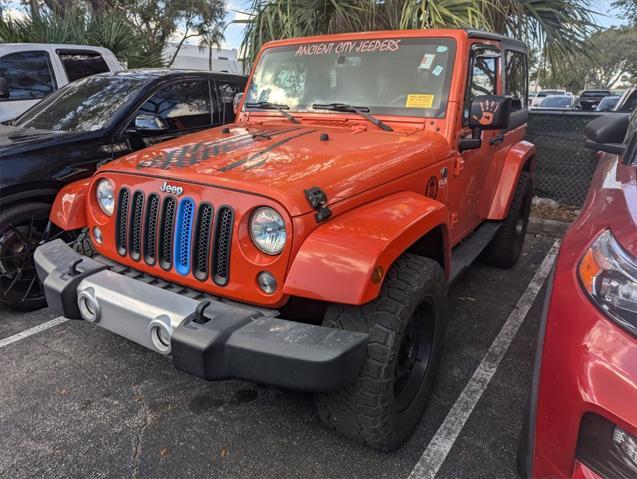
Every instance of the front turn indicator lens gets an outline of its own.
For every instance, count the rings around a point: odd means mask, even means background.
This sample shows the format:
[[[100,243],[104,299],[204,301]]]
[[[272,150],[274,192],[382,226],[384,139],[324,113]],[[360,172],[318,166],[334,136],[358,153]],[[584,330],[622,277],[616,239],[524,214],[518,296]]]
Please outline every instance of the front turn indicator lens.
[[[112,216],[114,209],[114,185],[110,180],[106,179],[101,179],[97,182],[96,189],[96,198],[99,205],[103,212],[109,216]]]
[[[597,238],[586,252],[579,264],[578,275],[582,286],[594,303],[610,318],[633,334],[637,336],[637,259],[624,250],[609,230],[605,230]]]

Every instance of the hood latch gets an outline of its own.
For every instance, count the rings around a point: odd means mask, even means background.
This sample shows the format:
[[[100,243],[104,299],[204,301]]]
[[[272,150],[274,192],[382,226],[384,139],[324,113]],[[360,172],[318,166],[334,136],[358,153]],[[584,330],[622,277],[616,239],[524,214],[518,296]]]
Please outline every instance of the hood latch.
[[[319,187],[315,186],[308,189],[304,190],[305,195],[309,203],[314,210],[316,210],[315,217],[317,224],[329,218],[332,214],[331,210],[326,206],[328,200],[326,194]]]

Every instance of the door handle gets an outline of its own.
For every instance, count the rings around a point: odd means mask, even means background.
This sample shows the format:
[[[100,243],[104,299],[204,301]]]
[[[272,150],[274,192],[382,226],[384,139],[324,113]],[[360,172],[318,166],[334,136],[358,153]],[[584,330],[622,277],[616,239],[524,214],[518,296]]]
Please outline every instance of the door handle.
[[[489,141],[490,146],[491,145],[495,145],[499,144],[503,142],[505,138],[504,135],[499,135],[494,137]]]

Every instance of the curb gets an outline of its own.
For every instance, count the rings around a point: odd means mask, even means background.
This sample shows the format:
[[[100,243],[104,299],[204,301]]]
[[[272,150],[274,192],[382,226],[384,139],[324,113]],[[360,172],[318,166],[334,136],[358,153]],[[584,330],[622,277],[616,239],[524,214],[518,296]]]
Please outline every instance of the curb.
[[[541,217],[529,217],[528,232],[536,234],[542,234],[555,237],[562,237],[571,224],[571,223],[563,221],[540,218]]]

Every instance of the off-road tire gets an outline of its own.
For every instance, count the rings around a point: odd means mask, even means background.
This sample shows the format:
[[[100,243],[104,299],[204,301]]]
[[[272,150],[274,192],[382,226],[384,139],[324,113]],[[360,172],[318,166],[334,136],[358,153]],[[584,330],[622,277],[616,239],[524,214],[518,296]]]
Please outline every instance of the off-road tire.
[[[390,269],[382,286],[378,298],[362,306],[330,305],[327,310],[322,325],[333,328],[369,333],[367,356],[357,379],[342,389],[317,396],[316,401],[319,416],[324,424],[355,440],[376,449],[388,451],[397,448],[411,435],[423,412],[435,377],[442,349],[448,313],[447,288],[443,270],[438,263],[431,259],[412,255],[402,255]],[[413,398],[400,402],[401,395],[396,396],[398,381],[395,376],[404,357],[402,347],[408,339],[408,330],[412,331],[419,324],[428,331],[429,347],[426,360],[416,364],[423,366],[407,391],[413,393]]]
[[[0,213],[0,304],[19,311],[29,311],[39,309],[47,305],[41,284],[35,270],[33,259],[33,250],[43,241],[51,207],[50,203],[40,202],[28,202],[5,207]],[[86,229],[79,231],[65,232],[55,227],[50,231],[49,239],[61,238],[78,252],[85,255],[95,255]],[[22,272],[16,282],[13,281],[21,268]]]
[[[528,224],[533,193],[533,180],[529,171],[522,171],[510,207],[509,212],[501,227],[489,244],[481,254],[480,259],[484,263],[503,268],[510,268],[515,264],[521,255]]]

